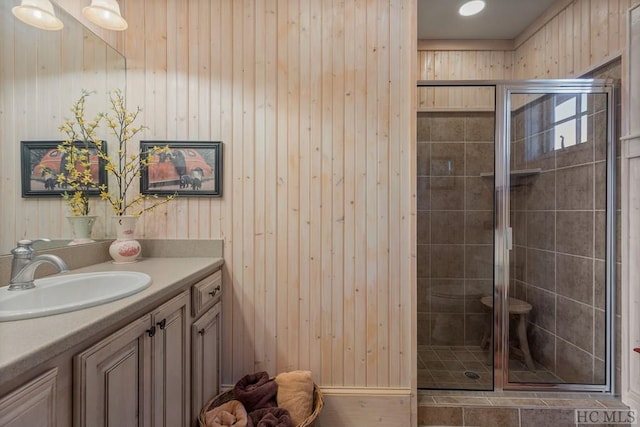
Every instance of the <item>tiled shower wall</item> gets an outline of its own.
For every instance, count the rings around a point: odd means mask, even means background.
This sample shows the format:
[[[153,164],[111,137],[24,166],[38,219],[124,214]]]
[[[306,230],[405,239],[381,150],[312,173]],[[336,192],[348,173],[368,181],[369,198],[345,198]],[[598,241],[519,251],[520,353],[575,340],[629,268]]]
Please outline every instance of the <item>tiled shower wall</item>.
[[[492,294],[493,275],[493,178],[479,176],[483,172],[493,172],[494,154],[494,113],[419,113],[417,123],[417,210],[418,245],[417,249],[418,305],[418,345],[476,345],[480,343],[488,312],[480,302],[480,296]]]
[[[533,358],[566,382],[604,384],[605,344],[605,260],[606,196],[606,97],[597,94],[588,107],[587,142],[561,149],[553,149],[553,97],[543,97],[514,112],[512,119],[512,170],[540,168],[540,174],[512,179],[511,221],[514,231],[515,250],[511,254],[511,295],[529,302],[534,306],[528,318],[528,335]],[[606,75],[619,77],[619,62],[600,72]],[[528,124],[522,119],[526,113],[529,119]]]

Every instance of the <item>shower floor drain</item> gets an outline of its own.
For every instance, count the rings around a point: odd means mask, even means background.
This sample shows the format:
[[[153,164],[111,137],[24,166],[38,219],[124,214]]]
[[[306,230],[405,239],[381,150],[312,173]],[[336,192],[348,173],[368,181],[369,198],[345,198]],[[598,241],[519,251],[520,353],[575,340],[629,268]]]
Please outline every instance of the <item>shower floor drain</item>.
[[[481,376],[477,373],[472,371],[465,371],[464,374],[467,377],[471,379],[479,379],[480,377]]]

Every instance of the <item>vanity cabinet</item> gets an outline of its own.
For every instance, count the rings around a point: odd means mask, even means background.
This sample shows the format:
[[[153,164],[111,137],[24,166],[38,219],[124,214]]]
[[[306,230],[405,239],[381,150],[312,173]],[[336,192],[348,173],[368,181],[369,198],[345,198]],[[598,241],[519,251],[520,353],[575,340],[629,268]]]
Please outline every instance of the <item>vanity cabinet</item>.
[[[194,285],[192,289],[192,311],[195,320],[191,327],[191,352],[192,412],[192,426],[198,426],[197,419],[202,407],[206,404],[208,400],[219,393],[220,375],[220,351],[221,323],[221,295],[222,285],[221,272],[220,270]]]
[[[21,427],[25,426],[36,427],[52,427],[56,426],[55,396],[57,372],[57,368],[54,368],[27,383],[0,399],[0,426],[7,427]]]
[[[209,399],[218,394],[220,381],[219,375],[220,357],[220,352],[221,314],[219,301],[201,317],[193,323],[191,332],[192,346],[192,411],[193,425],[197,425],[197,419],[201,409]]]
[[[189,291],[185,291],[149,314],[140,318],[77,355],[74,361],[75,378],[74,397],[75,426],[165,426],[170,427],[188,424],[189,410]]]
[[[167,296],[128,315],[115,311],[110,315],[123,317],[113,322],[109,330],[95,330],[91,339],[80,341],[28,371],[22,373],[0,390],[0,426],[72,427],[178,427],[197,426],[197,418],[202,406],[212,397],[219,394],[222,274],[220,268],[200,280],[180,282]]]

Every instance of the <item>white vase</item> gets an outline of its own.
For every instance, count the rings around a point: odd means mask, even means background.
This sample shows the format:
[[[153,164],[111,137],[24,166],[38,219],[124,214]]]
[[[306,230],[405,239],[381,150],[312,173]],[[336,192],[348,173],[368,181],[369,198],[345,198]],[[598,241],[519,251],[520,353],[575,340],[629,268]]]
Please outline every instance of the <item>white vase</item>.
[[[91,238],[92,229],[95,222],[98,216],[66,216],[71,226],[73,239],[68,245],[75,245],[94,242]]]
[[[113,217],[114,220],[117,236],[116,240],[112,242],[109,248],[109,252],[115,264],[120,264],[137,262],[137,261],[141,254],[141,244],[134,238],[135,228],[139,217],[127,215]]]

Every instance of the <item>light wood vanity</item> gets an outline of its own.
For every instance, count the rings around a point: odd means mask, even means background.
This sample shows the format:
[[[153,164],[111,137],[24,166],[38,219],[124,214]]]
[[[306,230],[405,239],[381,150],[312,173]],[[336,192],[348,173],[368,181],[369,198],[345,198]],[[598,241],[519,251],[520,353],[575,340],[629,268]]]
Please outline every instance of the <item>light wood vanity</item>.
[[[76,272],[119,270],[139,271],[149,274],[153,281],[151,286],[138,294],[107,304],[74,312],[34,319],[0,323],[0,426],[91,426],[195,426],[201,406],[219,391],[221,305],[222,285],[222,258],[149,258],[134,264],[117,266],[107,263],[81,268]]]

